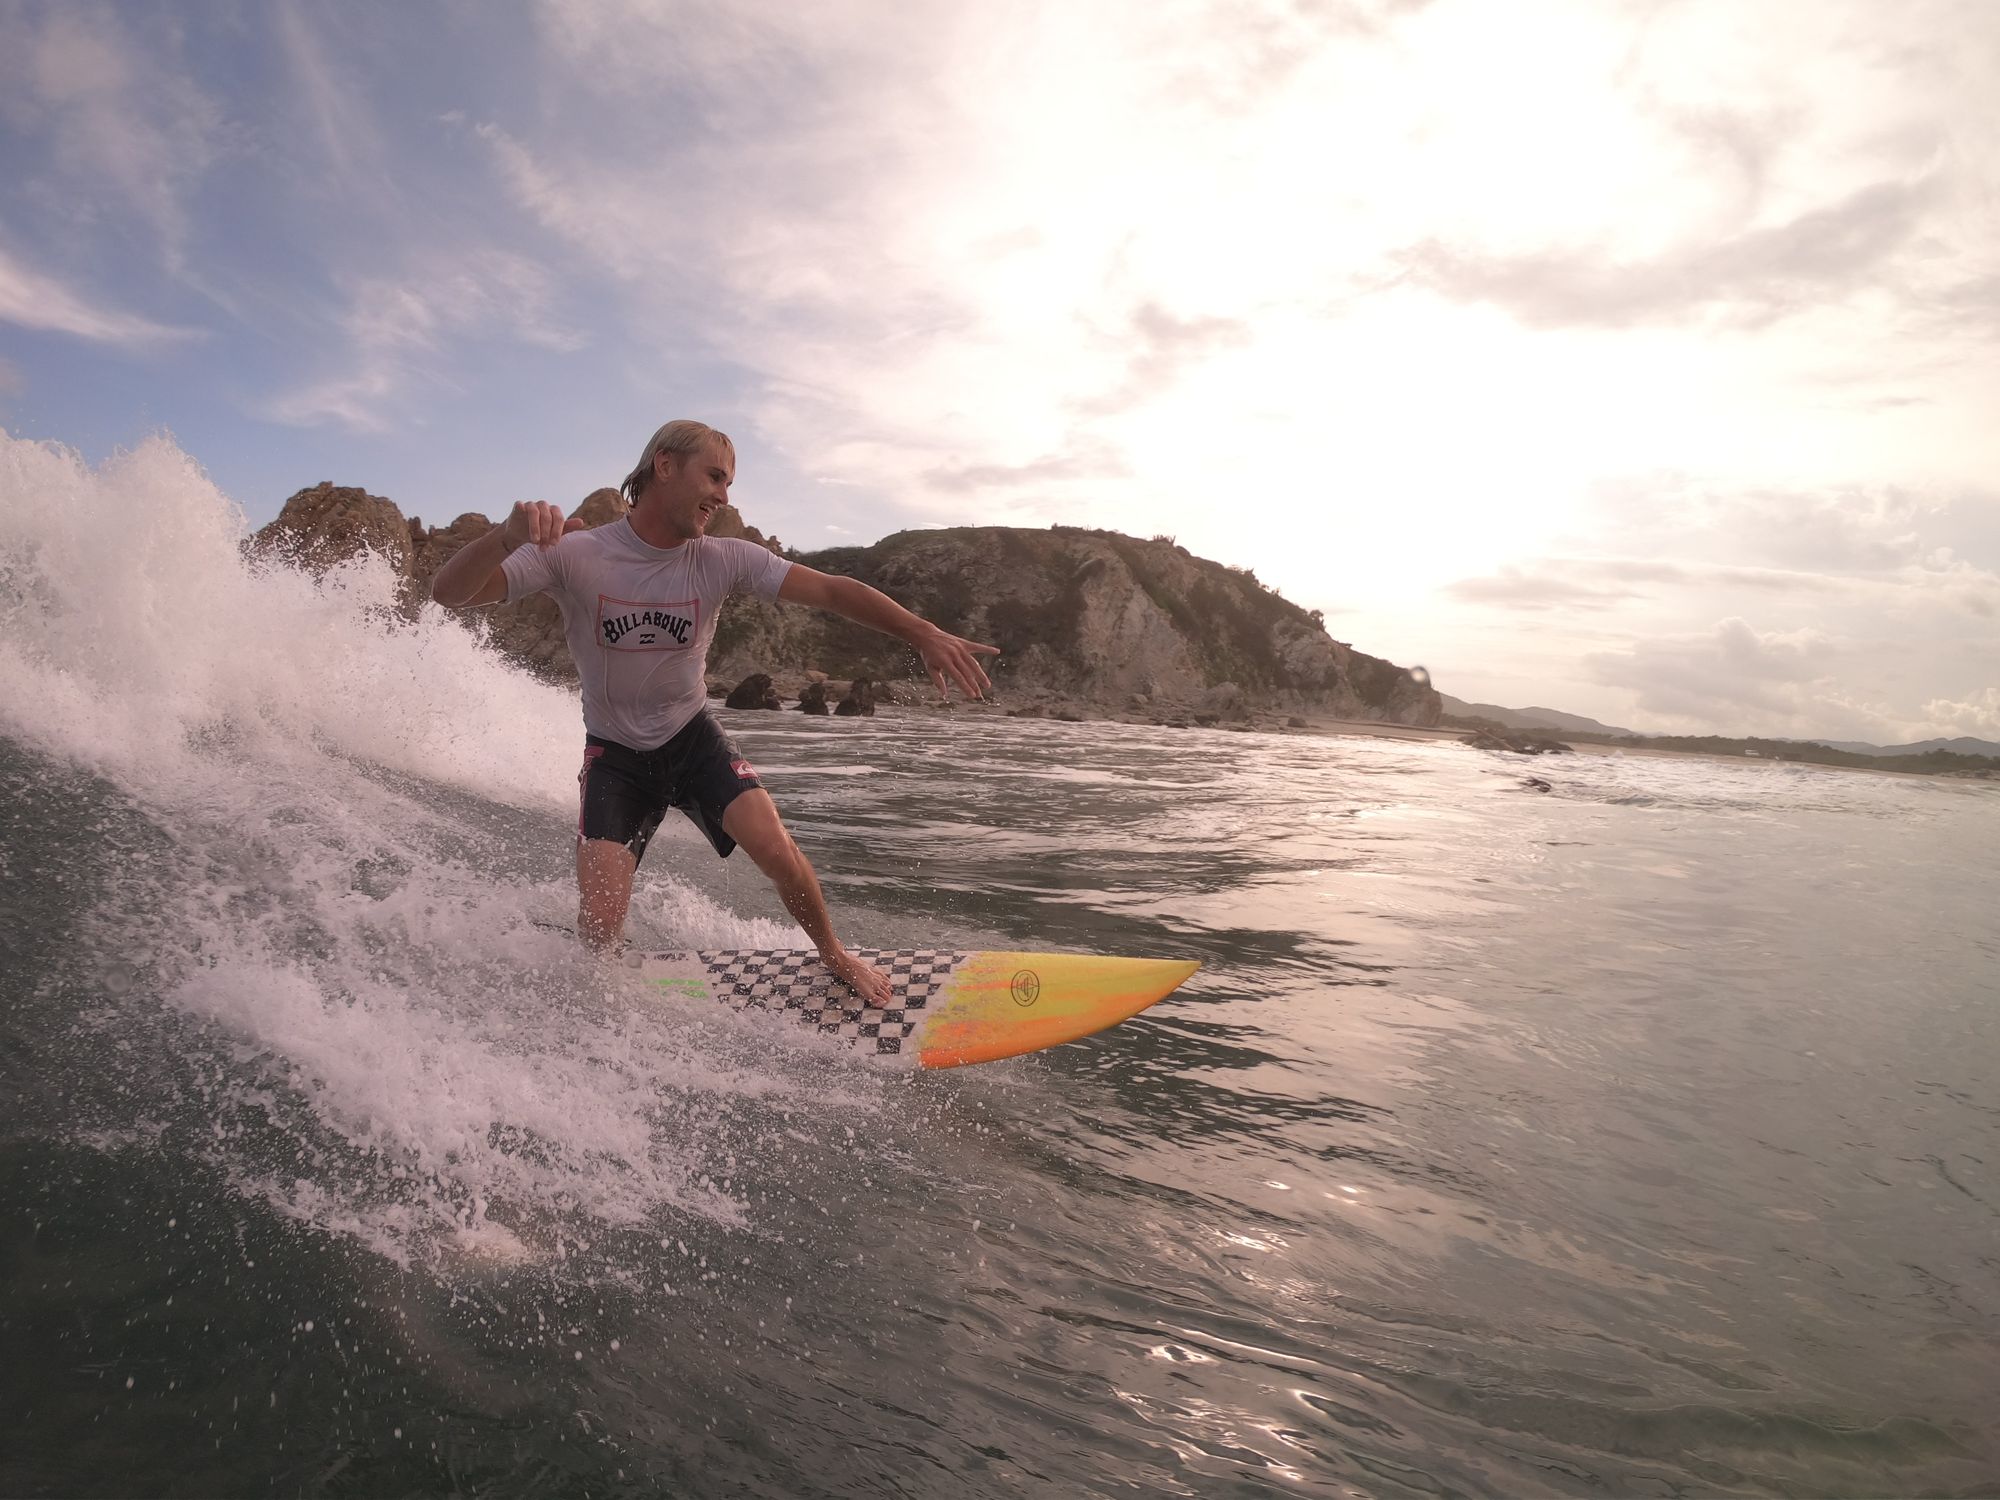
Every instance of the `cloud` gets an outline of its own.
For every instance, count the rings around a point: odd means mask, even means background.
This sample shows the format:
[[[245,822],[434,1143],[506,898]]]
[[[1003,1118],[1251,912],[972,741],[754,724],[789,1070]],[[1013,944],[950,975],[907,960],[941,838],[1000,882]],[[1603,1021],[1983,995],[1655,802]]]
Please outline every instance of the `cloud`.
[[[1942,738],[1963,735],[2000,742],[2000,686],[1987,686],[1964,700],[1934,699],[1924,705],[1923,714]]]
[[[1506,565],[1490,576],[1460,580],[1446,586],[1445,592],[1462,602],[1525,611],[1544,611],[1554,609],[1601,609],[1641,596],[1631,588],[1606,587],[1580,582],[1563,563],[1553,560],[1524,569],[1517,565]]]
[[[1597,683],[1629,692],[1641,711],[1702,726],[1740,724],[1738,732],[1825,733],[1826,718],[1835,710],[1851,722],[1854,705],[1845,701],[1831,678],[1846,648],[1812,627],[1760,633],[1739,616],[1721,620],[1710,632],[1634,641],[1625,649],[1594,652],[1584,658],[1585,674]]]
[[[1746,485],[1668,474],[1599,485],[1568,542],[1606,549],[1530,556],[1443,587],[1443,597],[1495,621],[1533,618],[1547,673],[1576,674],[1578,709],[1615,722],[1661,721],[1690,732],[1826,735],[1894,743],[1944,731],[1943,711],[1919,705],[1973,700],[2000,666],[2000,497],[1976,487]],[[1749,624],[1774,611],[1783,613],[1783,629]],[[1695,631],[1684,622],[1705,618],[1723,623]],[[1473,629],[1491,629],[1475,614]]]
[[[399,425],[414,390],[452,384],[450,355],[467,341],[498,338],[564,354],[583,348],[587,340],[554,315],[555,283],[543,267],[524,257],[487,247],[436,258],[411,278],[363,277],[353,280],[337,325],[347,345],[347,368],[270,397],[258,410],[269,420],[294,426],[338,425],[360,432],[386,432]]]
[[[1815,307],[1879,283],[1886,263],[1913,238],[1928,202],[1928,186],[1920,181],[1883,181],[1861,188],[1830,204],[1797,215],[1783,223],[1711,240],[1690,241],[1648,259],[1622,259],[1586,248],[1556,248],[1526,253],[1487,253],[1434,240],[1413,246],[1399,256],[1410,280],[1455,301],[1489,303],[1538,328],[1596,327],[1623,328],[1713,314],[1729,325],[1752,326]]]
[[[557,352],[574,352],[586,342],[581,334],[563,324],[551,311],[557,296],[553,279],[541,265],[523,256],[490,247],[467,249],[453,256],[440,256],[411,280],[369,277],[356,281],[342,326],[358,346],[370,350],[435,350],[449,333],[464,330],[498,330],[520,342]]]
[[[1831,642],[1818,631],[1807,627],[1787,632],[1758,633],[1741,618],[1732,617],[1719,623],[1712,638],[1718,656],[1739,675],[1771,681],[1804,681],[1816,665],[1825,661],[1835,651]]]
[[[2000,497],[1972,491],[1910,485],[1841,483],[1816,486],[1741,483],[1711,476],[1655,474],[1601,480],[1592,488],[1587,524],[1592,539],[1609,553],[1695,564],[1749,566],[1786,574],[1812,574],[1833,577],[1895,577],[1946,547],[2000,564]]]
[[[1969,331],[1986,340],[2000,339],[2000,270],[1962,280],[1943,289],[1936,298],[1934,325],[1939,332],[1954,333]]]
[[[0,320],[35,330],[64,334],[134,350],[195,336],[195,330],[174,327],[97,303],[57,279],[26,266],[0,246]]]
[[[498,110],[468,126],[509,198],[575,255],[580,276],[615,282],[632,325],[663,329],[686,368],[721,366],[749,412],[729,419],[779,450],[797,472],[864,486],[888,524],[961,518],[968,495],[991,521],[1121,496],[1134,508],[1157,503],[1132,465],[1135,432],[1234,360],[1255,358],[1271,327],[1291,339],[1325,289],[1326,253],[1316,184],[1285,166],[1315,157],[1287,122],[1329,49],[1375,29],[1275,7],[1258,10],[1281,34],[1218,66],[1230,74],[1267,44],[1287,54],[1287,68],[1222,116],[1174,82],[1261,22],[1217,9],[916,7],[887,25],[874,7],[748,5],[684,38],[665,7],[608,0],[551,0],[538,11],[552,64],[551,94],[580,103],[542,126]],[[1208,449],[1251,429],[1227,406],[1192,440]],[[1289,403],[1301,389],[1275,374],[1254,383]]]
[[[1963,697],[1935,697],[1923,702],[1907,695],[1910,682],[1933,676],[1938,669],[1917,646],[1889,640],[1836,637],[1810,626],[1762,632],[1737,616],[1721,621],[1709,632],[1657,636],[1586,654],[1582,664],[1587,680],[1622,691],[1641,712],[1668,721],[1669,732],[1770,735],[1774,737],[1856,739],[1891,745],[1939,735],[1968,734],[1989,738],[2000,725],[2000,687],[1975,688]],[[1963,671],[1970,658],[1945,665],[1945,671]]]
[[[0,15],[0,111],[15,129],[45,143],[47,167],[23,184],[38,204],[38,218],[64,225],[80,240],[137,223],[152,232],[172,272],[181,270],[192,230],[187,197],[226,145],[223,112],[181,67],[181,23],[168,12],[152,14],[98,4],[29,4]]]
[[[1672,5],[1582,6],[1508,20],[1550,64],[1493,70],[1500,83],[1472,90],[1489,140],[1478,153],[1487,181],[1465,183],[1466,210],[1432,214],[1396,255],[1411,282],[1457,302],[1501,308],[1531,330],[1689,328],[1744,333],[1823,313],[1856,331],[1901,333],[1956,303],[1977,317],[1996,266],[1989,229],[1996,157],[1985,104],[2000,82],[1991,14],[1961,0],[1912,0],[1890,25],[1864,0],[1769,0],[1750,29],[1729,4],[1687,0]]]
[[[1486,386],[1488,411],[1439,413],[1505,430],[1539,376],[1572,385],[1589,355],[1601,390],[1626,380],[1637,412],[1666,396],[1650,441],[1716,415],[1686,391],[1706,383],[1690,348],[1578,350],[1555,339],[1503,359],[1487,303],[1517,305],[1535,330],[1677,324],[1692,346],[1719,321],[1736,328],[1900,278],[1940,236],[1959,265],[1961,198],[1977,162],[1937,164],[1937,96],[1875,80],[1866,121],[1843,109],[1875,35],[1867,7],[1789,7],[1770,35],[1735,25],[1724,6],[1549,7],[1523,19],[1476,6],[1318,5],[917,8],[886,28],[874,6],[749,3],[698,29],[651,0],[548,0],[535,11],[550,63],[542,96],[563,108],[472,111],[472,130],[511,199],[697,355],[738,362],[759,429],[805,471],[857,477],[836,456],[907,457],[869,475],[876,493],[901,499],[940,470],[1037,463],[1069,431],[1130,453],[1204,400],[1220,426],[1311,440],[1314,420],[1373,425],[1353,447],[1386,450],[1436,404],[1463,400],[1465,368],[1512,367],[1514,387]],[[1413,291],[1427,275],[1477,306]],[[1413,407],[1400,421],[1363,411],[1394,398]],[[1521,67],[1487,66],[1501,45],[1522,48]],[[1891,397],[1917,403],[1931,394],[1913,379]]]
[[[1178,315],[1156,301],[1141,300],[1114,343],[1125,365],[1121,378],[1112,390],[1078,401],[1079,410],[1090,415],[1114,414],[1147,403],[1173,387],[1187,371],[1220,354],[1249,347],[1256,342],[1256,329],[1246,319],[1193,315]]]
[[[384,168],[388,155],[376,116],[368,106],[368,95],[358,80],[341,73],[336,49],[323,40],[304,7],[295,0],[280,0],[269,9],[274,31],[289,72],[289,102],[305,122],[318,149],[322,169],[339,181],[343,199],[380,204],[391,198],[397,174]],[[338,18],[339,12],[318,6],[314,12],[321,17]]]
[[[396,401],[408,378],[406,371],[393,360],[362,367],[350,373],[308,383],[269,398],[256,409],[266,419],[283,425],[306,427],[333,425],[358,433],[387,433],[397,424],[391,420]]]
[[[1651,597],[1663,590],[1643,586],[1712,590],[1748,590],[1786,594],[1843,592],[1846,581],[1818,572],[1615,557],[1552,557],[1525,564],[1504,564],[1495,574],[1460,580],[1446,586],[1445,593],[1464,602],[1521,610],[1564,608],[1600,609]]]
[[[930,488],[958,493],[1004,490],[1009,491],[1047,485],[1053,482],[1113,477],[1127,472],[1120,456],[1102,448],[1095,450],[1083,449],[1048,454],[1021,464],[941,464],[924,475]]]
[[[1178,100],[1192,98],[1220,118],[1240,117],[1285,85],[1314,56],[1333,43],[1381,40],[1398,21],[1428,8],[1434,0],[1328,0],[1290,5],[1246,5],[1237,0],[1219,0],[1191,7],[1174,17],[1175,24],[1188,34],[1201,36],[1203,44],[1185,50],[1165,71],[1161,92]]]

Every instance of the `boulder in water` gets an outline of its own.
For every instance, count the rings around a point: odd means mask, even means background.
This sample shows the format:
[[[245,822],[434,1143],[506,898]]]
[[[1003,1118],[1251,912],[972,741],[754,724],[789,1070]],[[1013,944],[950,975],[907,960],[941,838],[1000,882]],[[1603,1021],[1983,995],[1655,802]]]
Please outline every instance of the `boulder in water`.
[[[733,709],[779,710],[782,706],[769,675],[761,672],[748,675],[727,696],[724,706]]]
[[[1463,742],[1475,748],[1521,754],[1573,753],[1571,746],[1549,736],[1530,732],[1480,728],[1465,737]]]
[[[853,680],[847,693],[834,710],[835,716],[872,716],[875,712],[876,704],[874,684],[869,678],[861,677]]]

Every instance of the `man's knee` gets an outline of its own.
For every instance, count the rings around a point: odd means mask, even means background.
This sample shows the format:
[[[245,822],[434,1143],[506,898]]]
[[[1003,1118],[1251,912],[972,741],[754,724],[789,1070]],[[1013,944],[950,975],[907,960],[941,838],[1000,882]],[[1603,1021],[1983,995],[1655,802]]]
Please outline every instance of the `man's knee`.
[[[585,940],[598,944],[612,943],[619,937],[629,903],[636,861],[627,847],[609,840],[579,840],[576,859],[579,896],[579,925]]]
[[[760,788],[744,792],[730,802],[723,815],[723,830],[760,868],[770,874],[789,866],[802,857],[784,824],[769,793]]]
[[[580,882],[587,886],[614,889],[629,885],[636,868],[636,860],[628,847],[612,840],[594,839],[579,839],[577,846],[577,867]]]

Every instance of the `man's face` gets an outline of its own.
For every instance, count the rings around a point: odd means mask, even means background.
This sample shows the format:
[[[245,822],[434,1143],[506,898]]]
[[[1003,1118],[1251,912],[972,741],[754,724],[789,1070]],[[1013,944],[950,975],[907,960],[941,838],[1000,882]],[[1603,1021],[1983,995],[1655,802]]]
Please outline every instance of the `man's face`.
[[[716,510],[728,502],[735,464],[730,450],[712,437],[696,453],[684,456],[664,453],[655,458],[654,481],[643,498],[655,501],[659,515],[677,532],[690,538],[704,533]]]

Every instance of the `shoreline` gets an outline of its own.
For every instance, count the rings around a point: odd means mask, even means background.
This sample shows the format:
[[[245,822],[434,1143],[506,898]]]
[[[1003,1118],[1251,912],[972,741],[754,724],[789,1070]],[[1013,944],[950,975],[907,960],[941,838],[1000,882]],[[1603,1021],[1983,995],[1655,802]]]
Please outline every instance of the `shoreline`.
[[[1360,737],[1418,742],[1445,742],[1466,745],[1470,731],[1440,726],[1418,726],[1389,721],[1348,719],[1322,712],[1257,709],[1236,720],[1196,725],[1191,712],[1171,712],[1163,706],[1155,712],[1125,711],[1071,699],[1040,700],[1012,708],[990,699],[976,706],[955,697],[949,709],[937,706],[928,683],[905,680],[891,684],[898,701],[880,706],[889,713],[973,712],[981,715],[1080,723],[1100,722],[1169,728],[1171,720],[1180,720],[1178,727],[1333,738]],[[1569,753],[1615,759],[1625,757],[1705,760],[1723,765],[1768,768],[1802,766],[1817,770],[1903,778],[1978,783],[1986,778],[1868,766],[1721,754],[1716,752],[1565,740],[1554,730],[1540,731],[1570,746]],[[1509,755],[1511,763],[1561,764],[1565,753],[1534,755],[1483,749],[1481,754]]]
[[[1802,767],[1826,771],[1891,777],[1976,783],[1987,778],[1863,765],[1848,765],[1806,760],[1787,760],[1751,755],[1730,755],[1714,752],[1646,746],[1615,745],[1563,739],[1559,731],[1538,731],[1569,745],[1569,754],[1597,756],[1601,758],[1696,759],[1727,765],[1755,768]],[[1321,716],[1310,731],[1289,730],[1293,733],[1309,732],[1412,740],[1440,740],[1467,744],[1468,731],[1439,727],[1408,726],[1384,722],[1342,720]],[[1515,761],[1560,764],[1566,757],[1564,753],[1530,755],[1485,749],[1484,754],[1507,754]]]
[[[1686,750],[1659,747],[1618,745],[1564,739],[1558,730],[1538,731],[1569,746],[1569,754],[1597,756],[1601,758],[1696,759],[1727,765],[1756,768],[1803,767],[1819,770],[1916,779],[1977,782],[1980,778],[1861,765],[1847,765],[1805,760],[1784,760],[1752,755],[1737,756],[1708,751]],[[1411,726],[1385,722],[1344,720],[1323,716],[1304,715],[1312,725],[1310,730],[1291,729],[1291,733],[1315,732],[1333,736],[1360,736],[1406,740],[1446,741],[1467,744],[1468,731],[1442,727]],[[1484,749],[1483,754],[1508,754],[1511,761],[1560,764],[1566,757],[1564,753],[1532,755]]]

